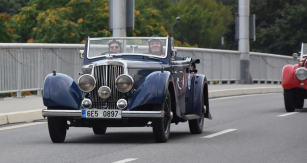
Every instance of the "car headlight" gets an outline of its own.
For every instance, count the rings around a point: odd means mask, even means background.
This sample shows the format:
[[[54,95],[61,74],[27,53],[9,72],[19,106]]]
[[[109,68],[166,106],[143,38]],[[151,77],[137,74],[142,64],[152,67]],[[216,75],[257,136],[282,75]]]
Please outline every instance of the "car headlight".
[[[302,81],[306,79],[307,77],[307,70],[304,68],[298,68],[296,71],[296,75],[297,79],[301,80]]]
[[[123,93],[125,93],[131,90],[132,87],[134,82],[131,76],[124,74],[121,75],[116,78],[115,85],[118,90]]]
[[[80,77],[78,81],[78,85],[81,90],[85,92],[89,92],[93,90],[95,87],[96,81],[94,77],[90,75],[86,74],[84,75],[83,75]]]

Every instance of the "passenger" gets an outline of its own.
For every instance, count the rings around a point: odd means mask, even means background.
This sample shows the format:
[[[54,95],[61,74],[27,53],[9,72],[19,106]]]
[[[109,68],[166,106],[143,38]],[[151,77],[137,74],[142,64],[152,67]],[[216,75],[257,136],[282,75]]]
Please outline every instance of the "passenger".
[[[114,39],[108,43],[109,47],[109,52],[116,53],[121,53],[122,51],[121,42],[117,41]]]
[[[158,39],[150,39],[148,45],[149,43],[149,54],[157,55],[160,56],[164,56],[162,42]],[[156,35],[152,35],[154,36],[150,36],[153,37],[160,37]]]

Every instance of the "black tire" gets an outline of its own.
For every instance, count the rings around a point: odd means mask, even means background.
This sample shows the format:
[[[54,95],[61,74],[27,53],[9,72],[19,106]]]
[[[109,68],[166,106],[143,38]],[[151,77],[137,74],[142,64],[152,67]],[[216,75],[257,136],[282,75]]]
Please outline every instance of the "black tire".
[[[203,132],[204,120],[204,108],[201,109],[202,113],[202,116],[198,119],[189,120],[189,125],[190,133],[193,134],[201,134]],[[204,99],[202,96],[202,105],[200,106],[204,107]]]
[[[304,98],[299,98],[295,99],[295,108],[302,109],[304,106]]]
[[[169,91],[167,89],[165,101],[162,106],[162,107],[165,112],[164,116],[163,118],[159,118],[153,119],[152,123],[154,138],[156,143],[163,143],[167,142],[168,138],[169,138],[171,122],[171,99]]]
[[[60,117],[48,117],[47,120],[48,120],[48,124],[49,134],[51,139],[53,143],[63,143],[66,137],[67,129],[67,122],[66,118]]]
[[[102,135],[106,133],[107,127],[92,127],[93,131],[95,135]]]
[[[294,112],[295,110],[295,100],[294,100],[295,98],[294,89],[284,89],[284,102],[285,108],[287,112]]]

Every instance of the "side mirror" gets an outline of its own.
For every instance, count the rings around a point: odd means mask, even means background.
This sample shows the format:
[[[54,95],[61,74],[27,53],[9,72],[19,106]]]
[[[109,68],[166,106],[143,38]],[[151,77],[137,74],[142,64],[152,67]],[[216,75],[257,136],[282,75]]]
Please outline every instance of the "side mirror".
[[[176,60],[175,59],[177,55],[177,49],[172,49],[172,55],[171,53],[172,57],[171,55],[172,60]]]
[[[194,60],[193,59],[193,64],[199,64],[200,62],[200,60],[198,59]]]
[[[83,59],[84,58],[83,53],[84,55],[84,50],[79,50],[80,59],[81,57]]]
[[[292,56],[295,60],[298,56],[298,54],[297,53],[293,53]]]

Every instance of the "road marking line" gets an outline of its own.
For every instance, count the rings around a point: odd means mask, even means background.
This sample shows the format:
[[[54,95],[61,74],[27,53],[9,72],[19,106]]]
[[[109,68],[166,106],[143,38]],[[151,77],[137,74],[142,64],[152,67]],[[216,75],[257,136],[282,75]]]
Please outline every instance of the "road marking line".
[[[124,163],[133,161],[139,159],[137,158],[129,158],[115,162],[112,163]]]
[[[200,138],[210,138],[224,134],[237,130],[238,129],[229,129],[213,134],[202,137]]]
[[[288,113],[280,115],[277,116],[282,117],[295,114],[299,112],[291,112],[293,113]]]
[[[48,123],[46,122],[36,122],[34,123],[24,124],[11,126],[7,127],[0,128],[0,131],[3,130],[15,129],[16,128],[24,127],[36,125]]]

